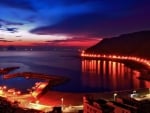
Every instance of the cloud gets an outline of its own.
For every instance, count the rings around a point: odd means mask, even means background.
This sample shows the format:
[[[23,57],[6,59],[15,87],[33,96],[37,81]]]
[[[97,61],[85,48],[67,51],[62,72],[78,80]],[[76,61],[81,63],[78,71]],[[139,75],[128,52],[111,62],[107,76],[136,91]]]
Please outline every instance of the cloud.
[[[19,36],[15,36],[18,37],[23,37],[21,35],[17,35]]]
[[[33,9],[32,5],[29,0],[12,0],[14,1],[10,0],[0,0],[0,4],[6,6],[14,8],[22,9],[29,10],[34,10],[34,7]]]
[[[19,40],[15,40],[18,41],[24,41],[21,39],[17,39]]]
[[[7,28],[5,29],[11,33],[14,33],[18,31],[18,29],[16,28]]]
[[[120,15],[116,16],[114,12],[111,12],[115,15],[113,16],[106,13],[91,13],[73,16],[67,17],[69,18],[64,19],[53,25],[49,25],[40,27],[40,26],[33,29],[29,32],[36,34],[44,35],[59,34],[76,35],[86,35],[93,34],[97,35],[106,36],[104,37],[115,35],[119,33],[131,32],[140,30],[149,29],[150,29],[150,14],[149,16],[150,11],[150,7],[146,7],[146,9],[142,4],[140,8],[136,8],[140,6],[138,4],[135,9],[132,9],[124,14],[124,16]],[[146,14],[146,19],[145,17]]]
[[[6,40],[4,39],[0,39],[0,42],[5,42],[3,43],[8,42],[15,42],[13,41]]]
[[[76,39],[72,38],[74,39],[61,40],[54,40],[52,41],[48,40],[44,42],[51,44],[56,44],[70,42],[79,42],[77,41],[81,42],[85,42],[88,41],[97,40],[98,41],[100,39],[96,39],[90,38],[92,39],[88,38],[90,39]]]
[[[31,33],[42,34],[42,35],[47,34],[45,35],[50,34],[75,34],[94,33],[98,31],[99,31],[98,25],[99,27],[102,22],[99,20],[102,20],[101,16],[96,14],[84,14],[86,15],[73,16],[66,19],[54,25],[47,26],[43,27],[39,27],[34,29],[30,31]]]
[[[70,46],[75,47],[79,47],[77,46],[84,47],[89,47],[94,44],[95,44],[100,41],[100,38],[87,37],[81,36],[83,37],[74,37],[70,39],[64,40],[49,40],[45,41],[45,45],[54,46],[69,46],[72,47]]]
[[[24,25],[23,23],[15,22],[8,21],[6,20],[0,19],[0,30],[4,31],[8,31],[10,33],[14,33],[18,32],[19,28],[20,27]]]
[[[0,19],[0,23],[2,27],[2,24],[7,25],[16,25],[20,26],[21,25],[25,25],[23,23],[15,22],[8,21],[6,20]]]
[[[22,39],[22,41],[28,40],[32,41],[37,40],[35,41],[48,40],[44,44],[63,44],[67,43],[69,46],[69,43],[73,44],[81,42],[84,43],[84,40],[87,44],[91,41],[95,41],[100,38],[109,36],[116,35],[127,32],[142,30],[150,28],[150,9],[148,0],[136,1],[138,0],[116,0],[112,1],[108,0],[0,0],[0,31],[6,39],[10,39],[10,35],[15,39]],[[66,40],[58,40],[60,35],[64,36]],[[55,37],[53,42],[52,40],[51,42],[53,33]],[[51,35],[49,36],[42,36],[44,35]],[[15,34],[9,34],[13,32]]]

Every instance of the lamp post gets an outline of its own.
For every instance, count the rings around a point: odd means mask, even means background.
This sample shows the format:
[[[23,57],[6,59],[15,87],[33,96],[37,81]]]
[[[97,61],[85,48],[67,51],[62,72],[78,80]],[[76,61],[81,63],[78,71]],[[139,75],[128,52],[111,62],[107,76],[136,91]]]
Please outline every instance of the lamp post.
[[[135,91],[134,89],[133,94],[136,94],[136,90]]]
[[[64,99],[65,98],[61,98],[62,109],[63,109]]]
[[[117,93],[115,93],[113,94],[114,98],[114,101],[116,101],[116,99]]]

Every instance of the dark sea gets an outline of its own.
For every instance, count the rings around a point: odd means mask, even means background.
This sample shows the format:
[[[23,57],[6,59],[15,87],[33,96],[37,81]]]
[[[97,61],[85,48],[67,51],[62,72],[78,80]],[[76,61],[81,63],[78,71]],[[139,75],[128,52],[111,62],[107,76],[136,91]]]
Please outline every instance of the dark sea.
[[[80,53],[79,52],[61,51],[3,51],[5,52],[0,52],[0,67],[8,67],[19,66],[20,68],[10,73],[21,72],[35,72],[47,74],[52,75],[56,75],[68,77],[70,80],[67,82],[63,84],[54,87],[49,90],[54,90],[66,92],[107,92],[124,90],[135,89],[150,87],[150,82],[148,81],[140,80],[139,78],[142,74],[140,71],[133,69],[122,63],[112,61],[104,60],[91,60],[83,59],[79,57]],[[38,81],[39,80],[21,78],[21,77],[5,80],[4,81],[2,77],[0,77],[0,85],[6,85],[11,88],[15,88],[20,90],[25,90],[29,88],[34,85],[34,83]]]

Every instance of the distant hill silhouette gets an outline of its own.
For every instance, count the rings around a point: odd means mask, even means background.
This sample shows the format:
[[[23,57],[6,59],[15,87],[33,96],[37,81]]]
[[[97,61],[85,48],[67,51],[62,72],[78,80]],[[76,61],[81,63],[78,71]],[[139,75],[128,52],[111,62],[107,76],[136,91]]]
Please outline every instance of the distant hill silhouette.
[[[117,37],[115,37],[104,39],[97,44],[91,47],[86,50],[87,53],[96,53],[107,54],[124,55],[137,56],[146,58],[150,58],[150,31],[140,31],[142,32],[137,32],[126,34],[121,35]]]
[[[15,51],[17,49],[13,46],[8,46],[7,49],[9,51]]]

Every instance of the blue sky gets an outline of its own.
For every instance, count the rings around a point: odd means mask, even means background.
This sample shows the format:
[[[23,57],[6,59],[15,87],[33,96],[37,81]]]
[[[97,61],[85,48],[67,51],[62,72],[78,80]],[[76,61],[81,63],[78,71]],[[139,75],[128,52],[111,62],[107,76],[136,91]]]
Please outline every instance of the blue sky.
[[[46,45],[55,46],[82,46],[89,46],[98,42],[101,38],[105,38],[124,33],[133,32],[143,30],[150,30],[150,0],[0,0],[0,35],[1,33],[0,41],[0,45],[35,45],[42,46]]]

